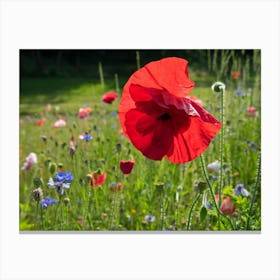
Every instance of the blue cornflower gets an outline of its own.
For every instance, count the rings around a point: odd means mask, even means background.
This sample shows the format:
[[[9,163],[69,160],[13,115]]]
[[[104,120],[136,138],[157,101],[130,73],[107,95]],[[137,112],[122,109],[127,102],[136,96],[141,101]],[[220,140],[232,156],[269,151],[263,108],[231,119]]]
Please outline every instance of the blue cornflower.
[[[244,93],[239,89],[237,89],[237,91],[236,89],[234,93],[237,95],[243,95]]]
[[[244,188],[244,184],[240,183],[236,185],[234,192],[235,195],[239,196],[241,195],[245,197],[247,197],[251,194]]]
[[[145,221],[150,222],[155,222],[156,219],[155,216],[150,215],[146,215],[145,217]]]
[[[47,209],[48,205],[56,204],[57,202],[57,200],[53,199],[52,199],[48,196],[46,197],[41,202],[41,207],[45,209],[46,207]]]
[[[54,179],[58,182],[69,183],[71,183],[73,181],[74,177],[72,173],[65,171],[61,171],[57,173],[56,174]]]
[[[91,134],[86,133],[85,134],[79,135],[79,139],[83,140],[87,142],[93,140],[93,136],[89,135]]]
[[[207,201],[206,200],[205,205],[208,209],[212,209],[212,207],[209,201]]]
[[[118,112],[117,111],[113,111],[112,110],[111,115],[114,116],[118,115]]]
[[[62,195],[64,193],[64,189],[69,189],[70,187],[70,183],[73,181],[74,177],[72,173],[65,171],[61,171],[57,173],[56,174],[54,178],[50,178],[47,184],[48,187],[50,188],[54,188],[57,190],[58,194]]]

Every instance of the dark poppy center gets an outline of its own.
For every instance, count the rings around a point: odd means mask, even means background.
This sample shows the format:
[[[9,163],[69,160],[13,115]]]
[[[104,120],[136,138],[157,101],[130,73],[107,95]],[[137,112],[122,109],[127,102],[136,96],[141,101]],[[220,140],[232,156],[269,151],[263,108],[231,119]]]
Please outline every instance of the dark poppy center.
[[[167,113],[162,114],[159,118],[159,120],[166,121],[170,119],[170,115]]]

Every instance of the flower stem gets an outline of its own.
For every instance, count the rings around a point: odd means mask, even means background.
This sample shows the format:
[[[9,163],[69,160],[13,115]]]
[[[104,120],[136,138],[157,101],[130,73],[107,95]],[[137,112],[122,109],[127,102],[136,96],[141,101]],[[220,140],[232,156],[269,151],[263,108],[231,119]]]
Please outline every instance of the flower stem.
[[[219,180],[219,184],[218,189],[219,199],[218,204],[220,210],[221,203],[221,196],[223,185],[223,167],[224,149],[224,132],[225,130],[224,125],[225,127],[224,118],[224,108],[225,102],[224,97],[224,93],[225,89],[222,87],[220,88],[221,92],[220,115],[221,124],[222,124],[220,136],[220,146],[219,150],[220,156],[220,161]],[[220,211],[218,213],[218,226],[220,230]]]
[[[254,190],[250,205],[249,211],[248,214],[247,224],[246,229],[249,230],[250,226],[250,220],[252,213],[253,207],[256,197],[258,191],[258,187],[260,183],[261,177],[261,152],[259,152],[257,164],[257,171],[256,175],[255,182]]]
[[[116,92],[119,93],[120,91],[119,84],[119,80],[118,75],[116,72],[114,76],[115,78],[115,82]]]
[[[218,206],[216,202],[215,195],[212,188],[211,183],[210,184],[209,178],[207,174],[205,163],[203,155],[200,155],[201,165],[204,175],[206,181],[210,191],[214,205],[218,214],[219,216],[219,214],[226,218],[229,222],[233,230],[235,230],[235,227],[230,218],[223,213]]]
[[[201,195],[202,194],[198,193],[195,198],[191,206],[190,211],[188,216],[187,229],[188,231],[190,228],[190,227],[192,215],[193,208],[194,208],[197,202]]]

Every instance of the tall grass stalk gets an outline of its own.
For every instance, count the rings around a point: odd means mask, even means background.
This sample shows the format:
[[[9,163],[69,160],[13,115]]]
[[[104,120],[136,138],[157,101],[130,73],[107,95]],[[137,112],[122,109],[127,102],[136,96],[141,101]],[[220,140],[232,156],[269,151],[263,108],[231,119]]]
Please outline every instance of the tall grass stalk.
[[[100,83],[103,88],[105,87],[105,83],[104,79],[103,70],[102,63],[100,62],[99,61],[98,66],[100,79]]]
[[[248,216],[246,229],[249,230],[250,228],[250,222],[253,210],[255,200],[258,192],[258,188],[260,184],[261,178],[261,152],[259,152],[257,163],[257,168],[256,172],[255,183],[252,197],[249,210]]]

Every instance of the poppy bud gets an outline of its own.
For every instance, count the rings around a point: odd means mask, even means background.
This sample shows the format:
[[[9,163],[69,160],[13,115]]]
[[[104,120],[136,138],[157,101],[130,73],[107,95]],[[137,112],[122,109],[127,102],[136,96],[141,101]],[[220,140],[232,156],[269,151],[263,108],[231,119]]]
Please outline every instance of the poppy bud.
[[[122,148],[121,144],[119,143],[117,143],[116,146],[117,152],[120,153]]]
[[[155,184],[157,190],[162,191],[164,186],[164,183],[160,182],[159,182]]]
[[[107,220],[108,216],[108,214],[106,213],[101,213],[101,218],[103,221]]]
[[[36,188],[41,187],[43,186],[43,182],[42,178],[35,178],[34,177],[33,182],[34,187],[38,187]]]
[[[135,163],[133,160],[124,160],[120,161],[120,168],[124,175],[125,174],[130,174],[134,166],[134,162]]]
[[[52,162],[50,162],[49,165],[48,169],[51,174],[54,174],[56,172],[57,168],[57,167],[56,163]]]
[[[47,168],[48,167],[50,162],[51,162],[51,158],[47,158],[49,159],[44,160],[44,164]]]
[[[225,84],[219,81],[217,82],[216,82],[212,85],[211,89],[215,92],[220,92],[224,91],[226,86],[225,85]]]
[[[70,202],[70,198],[66,197],[63,199],[63,203],[66,205],[68,205]]]

